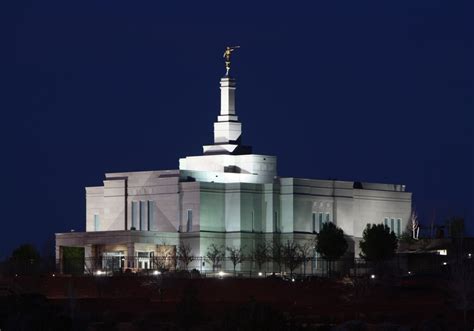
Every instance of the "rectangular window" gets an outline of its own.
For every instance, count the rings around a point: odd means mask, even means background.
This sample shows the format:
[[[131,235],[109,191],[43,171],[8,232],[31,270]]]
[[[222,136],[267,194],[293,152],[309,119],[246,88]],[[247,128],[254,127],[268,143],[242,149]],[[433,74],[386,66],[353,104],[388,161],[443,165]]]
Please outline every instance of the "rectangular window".
[[[316,217],[316,213],[312,213],[312,232],[315,233],[317,232],[316,223],[317,225],[316,221],[317,223]]]
[[[187,210],[187,232],[192,232],[193,227],[192,220],[192,210],[188,209],[190,210]]]
[[[326,213],[326,218],[325,222],[328,223],[330,222],[330,214],[328,213]]]
[[[394,222],[395,220],[392,218],[390,221],[390,231],[393,232],[395,231]]]
[[[323,213],[319,213],[319,230],[320,232],[323,227]]]
[[[94,231],[99,231],[100,227],[100,220],[99,215],[95,214],[94,215]]]
[[[397,236],[400,236],[401,234],[401,219],[397,219]]]
[[[150,231],[151,229],[151,224],[153,220],[154,214],[154,201],[147,201],[147,209],[148,213],[147,222],[147,230]]]
[[[276,210],[274,213],[274,232],[279,232],[280,228],[279,230],[278,217],[278,213]]]
[[[255,230],[255,221],[254,217],[255,218],[254,212],[252,209],[251,216],[251,220],[252,232],[256,231]]]
[[[145,226],[147,222],[146,204],[146,201],[140,201],[140,219],[139,230],[145,230]]]
[[[384,221],[384,225],[387,226],[388,226],[388,218],[385,218]]]
[[[137,228],[137,222],[139,218],[138,217],[139,210],[138,209],[138,205],[137,201],[132,201],[131,208],[131,219],[132,217],[131,224],[131,229],[132,227],[135,231]]]

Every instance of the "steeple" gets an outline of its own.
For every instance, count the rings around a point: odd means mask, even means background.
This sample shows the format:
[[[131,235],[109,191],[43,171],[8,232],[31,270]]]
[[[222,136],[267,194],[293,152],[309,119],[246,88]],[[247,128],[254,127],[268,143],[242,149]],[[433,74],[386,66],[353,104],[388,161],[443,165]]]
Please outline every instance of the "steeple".
[[[248,146],[242,146],[241,143],[242,125],[239,121],[235,109],[235,97],[236,83],[235,79],[229,76],[230,66],[231,62],[230,59],[232,52],[240,46],[234,46],[232,47],[227,47],[223,56],[225,58],[226,72],[225,76],[220,79],[221,101],[220,114],[214,124],[214,144],[203,146],[203,150],[204,154],[250,154],[252,149]]]
[[[217,122],[214,123],[214,144],[229,143],[235,143],[240,140],[241,132],[241,123],[239,122],[235,112],[235,96],[236,84],[235,80],[227,76],[222,78],[220,82],[221,98],[221,107]]]
[[[275,156],[252,154],[251,147],[241,145],[242,126],[236,113],[235,100],[236,80],[229,75],[230,67],[230,55],[237,47],[227,47],[224,54],[226,71],[225,76],[220,79],[220,89],[221,99],[220,112],[214,125],[214,144],[202,146],[204,155],[194,156],[187,156],[179,160],[180,177],[185,181],[193,180],[202,182],[231,183],[273,183],[274,179],[277,174],[277,160]]]
[[[221,101],[221,105],[220,114],[214,124],[214,145],[204,145],[203,150],[204,154],[251,154],[251,147],[241,145],[242,124],[238,119],[235,109],[235,97],[236,83],[235,79],[226,75],[220,79]]]

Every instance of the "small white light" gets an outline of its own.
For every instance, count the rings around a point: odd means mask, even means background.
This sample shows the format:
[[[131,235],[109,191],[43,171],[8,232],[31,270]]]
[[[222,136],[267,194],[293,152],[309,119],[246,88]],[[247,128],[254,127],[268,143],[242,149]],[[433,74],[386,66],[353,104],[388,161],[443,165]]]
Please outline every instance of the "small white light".
[[[447,263],[448,262],[443,262],[443,266],[444,264],[446,267]]]
[[[55,274],[53,272],[52,277],[55,277]]]
[[[160,271],[156,270],[154,272],[153,270],[153,275],[159,275],[162,273]]]
[[[411,275],[411,271],[408,271],[408,274]]]
[[[259,277],[263,276],[263,273],[262,272],[258,272],[258,276],[261,276]]]
[[[292,278],[292,282],[295,282],[295,278]]]
[[[472,256],[471,252],[470,254],[469,252],[468,257],[471,258]]]
[[[376,277],[375,274],[371,274],[370,278],[373,279],[377,278]]]
[[[224,272],[223,271],[219,271],[219,273],[218,273],[220,277],[223,277],[224,276]]]
[[[96,273],[96,275],[101,276],[104,272],[100,270],[99,269]]]

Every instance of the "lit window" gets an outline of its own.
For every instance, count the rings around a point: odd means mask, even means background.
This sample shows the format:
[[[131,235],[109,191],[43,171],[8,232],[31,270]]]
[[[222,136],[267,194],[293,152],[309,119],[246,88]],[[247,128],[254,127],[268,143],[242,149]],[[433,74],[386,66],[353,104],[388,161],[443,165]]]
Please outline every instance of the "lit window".
[[[400,236],[401,234],[401,219],[397,219],[397,235]]]
[[[388,218],[385,218],[384,221],[384,225],[387,226],[388,226]]]
[[[447,250],[445,249],[439,249],[441,250],[437,250],[437,253],[440,255],[446,256],[447,254]]]
[[[325,222],[328,223],[330,222],[330,214],[328,213],[326,213],[326,218]]]
[[[394,221],[396,221],[392,218],[390,221],[390,231],[393,232],[394,232],[395,228],[394,225]]]
[[[319,213],[319,230],[321,231],[323,227],[323,213]]]
[[[99,215],[95,214],[94,215],[94,231],[99,231],[100,227],[100,220]]]

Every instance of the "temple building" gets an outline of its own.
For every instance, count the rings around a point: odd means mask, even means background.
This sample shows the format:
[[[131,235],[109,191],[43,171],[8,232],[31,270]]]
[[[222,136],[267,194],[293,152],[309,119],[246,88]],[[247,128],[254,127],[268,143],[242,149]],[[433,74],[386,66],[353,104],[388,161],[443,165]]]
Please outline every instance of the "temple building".
[[[242,126],[236,112],[235,102],[236,80],[230,77],[228,73],[220,81],[221,108],[214,126],[214,143],[203,146],[203,155],[182,157],[179,161],[179,169],[113,173],[106,173],[101,186],[86,187],[86,220],[85,232],[56,233],[56,257],[61,262],[64,247],[80,247],[84,249],[85,261],[96,261],[99,265],[111,260],[116,261],[116,267],[135,270],[157,268],[152,261],[158,256],[174,256],[179,245],[189,245],[194,256],[205,256],[210,245],[214,244],[218,247],[242,247],[245,252],[250,252],[259,242],[290,241],[311,243],[324,222],[332,222],[343,229],[349,243],[349,256],[359,256],[358,244],[367,223],[386,223],[398,236],[404,230],[411,213],[411,193],[406,191],[404,185],[286,177],[278,177],[277,158],[270,155],[254,154],[251,147],[243,145],[241,140]],[[212,268],[206,261],[197,259],[189,267],[207,271]],[[251,261],[237,268],[255,268]],[[222,265],[223,269],[232,270],[231,266]]]

